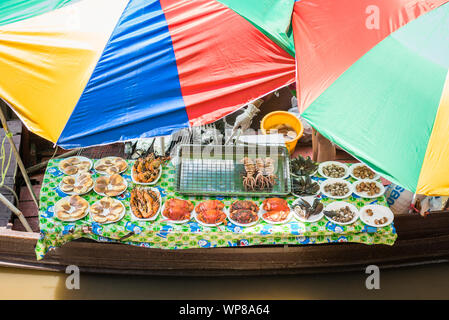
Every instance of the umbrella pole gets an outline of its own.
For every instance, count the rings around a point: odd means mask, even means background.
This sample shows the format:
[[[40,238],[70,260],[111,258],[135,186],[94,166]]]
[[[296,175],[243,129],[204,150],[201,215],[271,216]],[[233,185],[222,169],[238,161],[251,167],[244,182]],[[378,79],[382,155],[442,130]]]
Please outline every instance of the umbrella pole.
[[[6,205],[9,209],[17,215],[22,224],[25,228],[27,232],[33,232],[33,231],[25,218],[20,210],[15,207],[9,200],[0,193],[0,201]]]
[[[39,205],[37,197],[34,192],[32,188],[31,182],[27,173],[26,170],[19,153],[16,147],[12,138],[12,135],[9,130],[6,119],[0,107],[0,119],[3,126],[3,128],[10,144],[10,146],[15,156],[17,163],[18,164],[27,186],[34,201],[38,209],[39,209]]]

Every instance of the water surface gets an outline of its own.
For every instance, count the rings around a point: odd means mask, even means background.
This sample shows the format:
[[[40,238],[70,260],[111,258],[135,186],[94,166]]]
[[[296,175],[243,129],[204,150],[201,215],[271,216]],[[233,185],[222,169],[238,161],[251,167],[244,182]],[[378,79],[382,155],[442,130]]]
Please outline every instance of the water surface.
[[[81,274],[80,290],[67,290],[65,286],[66,274],[5,268],[0,268],[0,299],[449,299],[449,264],[435,264],[431,265],[382,270],[380,276],[380,290],[367,290],[365,286],[366,273],[360,272],[286,276],[269,276],[212,278],[208,277],[194,278],[111,275]]]

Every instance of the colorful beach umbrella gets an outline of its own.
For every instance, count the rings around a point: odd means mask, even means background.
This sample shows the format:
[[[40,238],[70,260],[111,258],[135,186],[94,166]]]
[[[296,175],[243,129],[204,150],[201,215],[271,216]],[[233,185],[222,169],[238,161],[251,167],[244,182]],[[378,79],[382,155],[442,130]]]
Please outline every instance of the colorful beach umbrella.
[[[416,193],[431,195],[449,195],[449,4],[447,0],[301,0],[294,3],[293,26],[298,67],[298,103],[304,118],[322,134],[390,180]]]
[[[2,0],[0,5],[0,97],[10,105],[31,131],[65,148],[83,147],[145,137],[169,134],[181,128],[211,122],[268,93],[295,81],[294,45],[290,25],[293,0],[194,0]]]

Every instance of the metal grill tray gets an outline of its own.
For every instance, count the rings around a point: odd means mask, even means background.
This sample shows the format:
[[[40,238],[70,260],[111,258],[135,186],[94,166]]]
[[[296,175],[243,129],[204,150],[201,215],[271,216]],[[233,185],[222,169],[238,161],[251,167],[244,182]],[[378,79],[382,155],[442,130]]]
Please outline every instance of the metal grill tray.
[[[262,145],[252,146],[228,146],[218,145],[214,146],[194,145],[181,145],[178,150],[176,162],[176,192],[189,195],[253,196],[288,195],[291,191],[289,160],[289,154],[287,149],[283,146],[266,146]],[[241,161],[245,156],[254,159],[258,157],[271,157],[274,161],[275,169],[275,173],[278,178],[276,183],[271,190],[255,191],[246,191],[243,185],[243,176],[245,172],[244,167]]]

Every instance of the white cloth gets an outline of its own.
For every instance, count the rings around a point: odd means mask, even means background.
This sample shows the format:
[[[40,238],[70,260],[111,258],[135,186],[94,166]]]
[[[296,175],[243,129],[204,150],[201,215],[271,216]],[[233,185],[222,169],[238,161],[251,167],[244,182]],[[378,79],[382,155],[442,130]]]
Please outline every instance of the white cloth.
[[[233,133],[240,129],[242,130],[242,132],[246,130],[251,126],[252,120],[254,117],[260,110],[254,104],[250,103],[242,114],[237,117],[233,128]]]

